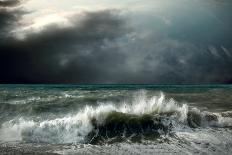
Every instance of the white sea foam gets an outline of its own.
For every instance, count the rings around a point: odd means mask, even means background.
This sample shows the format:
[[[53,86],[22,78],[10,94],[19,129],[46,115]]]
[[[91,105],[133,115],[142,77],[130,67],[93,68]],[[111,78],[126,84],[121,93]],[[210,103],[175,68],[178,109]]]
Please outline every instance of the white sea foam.
[[[3,123],[0,129],[0,140],[3,141],[21,141],[22,139],[22,135],[21,135],[23,130],[34,126],[35,124],[35,122],[33,121],[27,121],[21,118],[17,121],[13,120]]]
[[[186,104],[180,105],[176,103],[173,99],[165,99],[165,95],[161,92],[160,95],[156,95],[151,97],[147,97],[146,91],[140,91],[135,94],[134,100],[130,103],[126,102],[120,104],[110,103],[99,103],[98,106],[87,106],[79,111],[76,115],[71,115],[61,118],[50,120],[46,120],[38,122],[24,118],[15,119],[7,122],[3,123],[0,130],[0,140],[5,141],[13,141],[17,140],[22,141],[36,142],[59,143],[75,143],[73,142],[81,143],[86,142],[86,137],[93,129],[91,122],[92,119],[95,118],[99,124],[103,124],[105,119],[109,113],[114,111],[119,112],[138,115],[149,114],[160,115],[164,114],[171,113],[170,117],[174,118],[178,123],[186,124],[187,117],[189,108]],[[225,123],[232,122],[231,120],[227,121],[221,117],[219,117],[219,123]]]
[[[31,97],[24,99],[22,99],[18,100],[20,99],[9,101],[8,103],[13,105],[26,104],[31,102],[35,102],[41,100],[41,98],[39,97]]]
[[[194,113],[194,114],[196,118],[187,118],[190,119],[195,119],[199,124],[199,126],[204,127],[210,127],[208,126],[215,127],[232,127],[232,121],[231,112],[229,111],[221,113],[216,113],[205,111],[201,111],[195,107],[190,110],[190,113]]]

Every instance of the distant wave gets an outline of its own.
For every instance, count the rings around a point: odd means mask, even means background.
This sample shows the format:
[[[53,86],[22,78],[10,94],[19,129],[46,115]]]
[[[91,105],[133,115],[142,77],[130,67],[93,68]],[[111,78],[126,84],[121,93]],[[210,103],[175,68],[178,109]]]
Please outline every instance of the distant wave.
[[[172,99],[166,99],[164,93],[150,97],[147,98],[146,91],[137,91],[132,103],[126,103],[116,104],[112,102],[106,103],[100,103],[96,106],[87,106],[79,110],[76,115],[67,115],[66,117],[41,121],[37,121],[24,117],[8,121],[3,123],[0,130],[0,140],[7,141],[14,141],[16,140],[29,142],[56,143],[93,143],[91,144],[106,142],[112,142],[122,140],[130,140],[139,141],[143,138],[156,138],[162,135],[170,135],[183,128],[194,128],[211,126],[216,127],[232,127],[232,112],[217,113],[203,112],[196,108],[191,108],[186,104],[182,104],[178,103]]]

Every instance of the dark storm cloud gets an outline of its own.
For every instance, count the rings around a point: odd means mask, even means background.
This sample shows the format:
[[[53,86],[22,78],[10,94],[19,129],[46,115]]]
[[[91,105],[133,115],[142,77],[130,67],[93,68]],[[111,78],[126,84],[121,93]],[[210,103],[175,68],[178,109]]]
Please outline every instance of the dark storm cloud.
[[[4,38],[8,40],[1,44],[0,64],[2,73],[1,80],[3,82],[17,82],[21,83],[28,82],[32,83],[41,82],[100,82],[98,81],[107,82],[115,79],[115,70],[119,70],[119,67],[124,60],[123,54],[116,51],[118,47],[112,46],[108,46],[107,44],[127,33],[128,29],[124,20],[123,21],[116,10],[106,10],[92,13],[85,13],[85,17],[79,24],[77,20],[78,16],[73,16],[70,20],[75,26],[63,28],[57,25],[48,25],[42,32],[36,33],[29,33],[24,40],[19,40],[12,38]]]
[[[139,40],[134,43],[133,46],[127,47],[132,51],[137,51],[136,53],[137,61],[140,62],[134,63],[134,67],[137,69],[134,74],[137,79],[134,80],[139,82],[148,81],[154,83],[225,83],[231,81],[231,77],[232,69],[231,70],[232,63],[231,50],[223,49],[224,47],[220,47],[211,46],[207,47],[198,45],[187,41],[167,39],[164,38],[154,42],[151,45],[150,41],[155,39],[149,37],[145,40]],[[134,56],[130,62],[136,61]]]
[[[141,27],[141,31],[132,24],[130,20],[121,14],[119,10],[107,10],[91,12],[83,12],[81,16],[77,14],[68,18],[71,26],[64,27],[58,24],[51,24],[44,27],[40,32],[29,31],[25,33],[25,38],[21,40],[14,37],[9,32],[13,27],[17,27],[18,21],[23,13],[18,9],[10,10],[9,8],[19,4],[17,0],[9,3],[0,4],[3,8],[0,12],[0,27],[1,31],[0,42],[0,83],[225,83],[232,82],[232,67],[231,22],[226,19],[218,22],[214,17],[209,19],[208,16],[204,16],[197,12],[195,16],[190,12],[173,18],[169,26],[161,25],[162,29],[158,33],[151,29],[150,33],[143,32],[150,28]],[[156,19],[150,18],[155,21],[154,27],[163,22]],[[219,10],[222,15],[226,12]],[[149,26],[153,28],[153,24]],[[214,26],[209,27],[209,24]]]
[[[14,6],[19,4],[21,2],[18,0],[2,0],[4,1],[0,1],[0,7],[9,7]]]
[[[5,33],[11,29],[12,29],[12,27],[20,17],[20,14],[24,13],[19,10],[11,9],[11,8],[16,6],[20,4],[20,1],[16,0],[10,0],[8,1],[0,1],[0,33],[1,37],[0,38],[2,39],[4,37]]]

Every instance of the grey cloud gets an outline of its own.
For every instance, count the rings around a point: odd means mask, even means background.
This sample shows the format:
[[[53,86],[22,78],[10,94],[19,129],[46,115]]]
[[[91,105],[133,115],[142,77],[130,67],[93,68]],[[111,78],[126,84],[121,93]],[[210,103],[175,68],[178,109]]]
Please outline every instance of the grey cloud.
[[[232,65],[232,58],[227,55],[232,53],[232,51],[227,49],[227,53],[226,55],[221,47],[211,46],[209,47],[200,45],[196,43],[195,44],[191,42],[163,37],[156,39],[155,34],[135,40],[126,46],[124,46],[124,50],[132,52],[127,54],[127,67],[129,66],[128,70],[132,71],[134,72],[130,72],[132,76],[129,79],[137,82],[144,83],[144,81],[148,81],[148,83],[214,83],[223,83],[231,81]]]
[[[122,53],[119,53],[117,47],[114,46],[110,47],[105,43],[112,42],[116,39],[129,32],[129,30],[125,22],[115,9],[89,13],[87,12],[84,19],[81,24],[73,24],[78,26],[63,28],[55,25],[51,25],[45,28],[42,32],[36,33],[28,33],[25,40],[18,40],[10,37],[8,42],[1,45],[1,52],[0,63],[1,69],[4,73],[0,80],[3,82],[9,82],[13,81],[19,83],[27,82],[31,83],[64,82],[105,82],[115,80],[115,70],[119,70],[120,65],[125,61]],[[75,23],[75,18],[79,18],[74,16],[72,19]]]
[[[5,35],[7,35],[10,30],[14,27],[17,26],[17,22],[21,17],[22,13],[23,14],[25,13],[21,10],[13,7],[18,6],[21,4],[21,1],[17,0],[6,0],[4,1],[0,1],[0,38],[1,40],[4,39]]]
[[[135,27],[131,21],[125,15],[121,15],[120,10],[106,10],[91,12],[84,12],[83,20],[79,20],[79,15],[74,15],[68,19],[74,25],[66,28],[56,24],[47,25],[41,32],[27,32],[24,40],[19,40],[7,34],[9,31],[8,26],[11,29],[17,25],[17,20],[23,14],[17,14],[15,9],[13,13],[6,9],[0,13],[0,29],[4,31],[4,35],[1,35],[0,46],[0,83],[172,83],[176,84],[185,83],[232,83],[232,60],[231,31],[228,27],[204,16],[200,17],[197,16],[192,19],[188,19],[189,15],[185,15],[171,18],[172,24],[166,27],[159,26],[159,33],[152,29],[160,22],[149,21],[150,25],[139,28]],[[206,28],[213,23],[217,23],[216,27]]]
[[[18,0],[2,0],[4,1],[0,1],[0,7],[9,7],[14,6],[19,4],[21,2]]]

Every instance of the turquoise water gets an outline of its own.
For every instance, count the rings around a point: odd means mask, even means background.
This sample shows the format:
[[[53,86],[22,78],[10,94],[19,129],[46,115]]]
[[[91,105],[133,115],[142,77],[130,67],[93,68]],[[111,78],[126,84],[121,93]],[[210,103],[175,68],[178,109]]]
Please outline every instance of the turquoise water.
[[[113,89],[121,88],[126,88],[124,89],[132,88],[130,89],[143,88],[160,89],[171,88],[207,88],[205,89],[214,88],[232,88],[232,84],[204,84],[198,85],[194,84],[182,85],[173,85],[164,84],[166,85],[161,84],[157,85],[158,84],[0,84],[0,87],[3,88],[25,88],[23,87],[32,88],[73,88],[84,88],[88,89],[95,88],[97,89],[102,88],[115,88]]]

